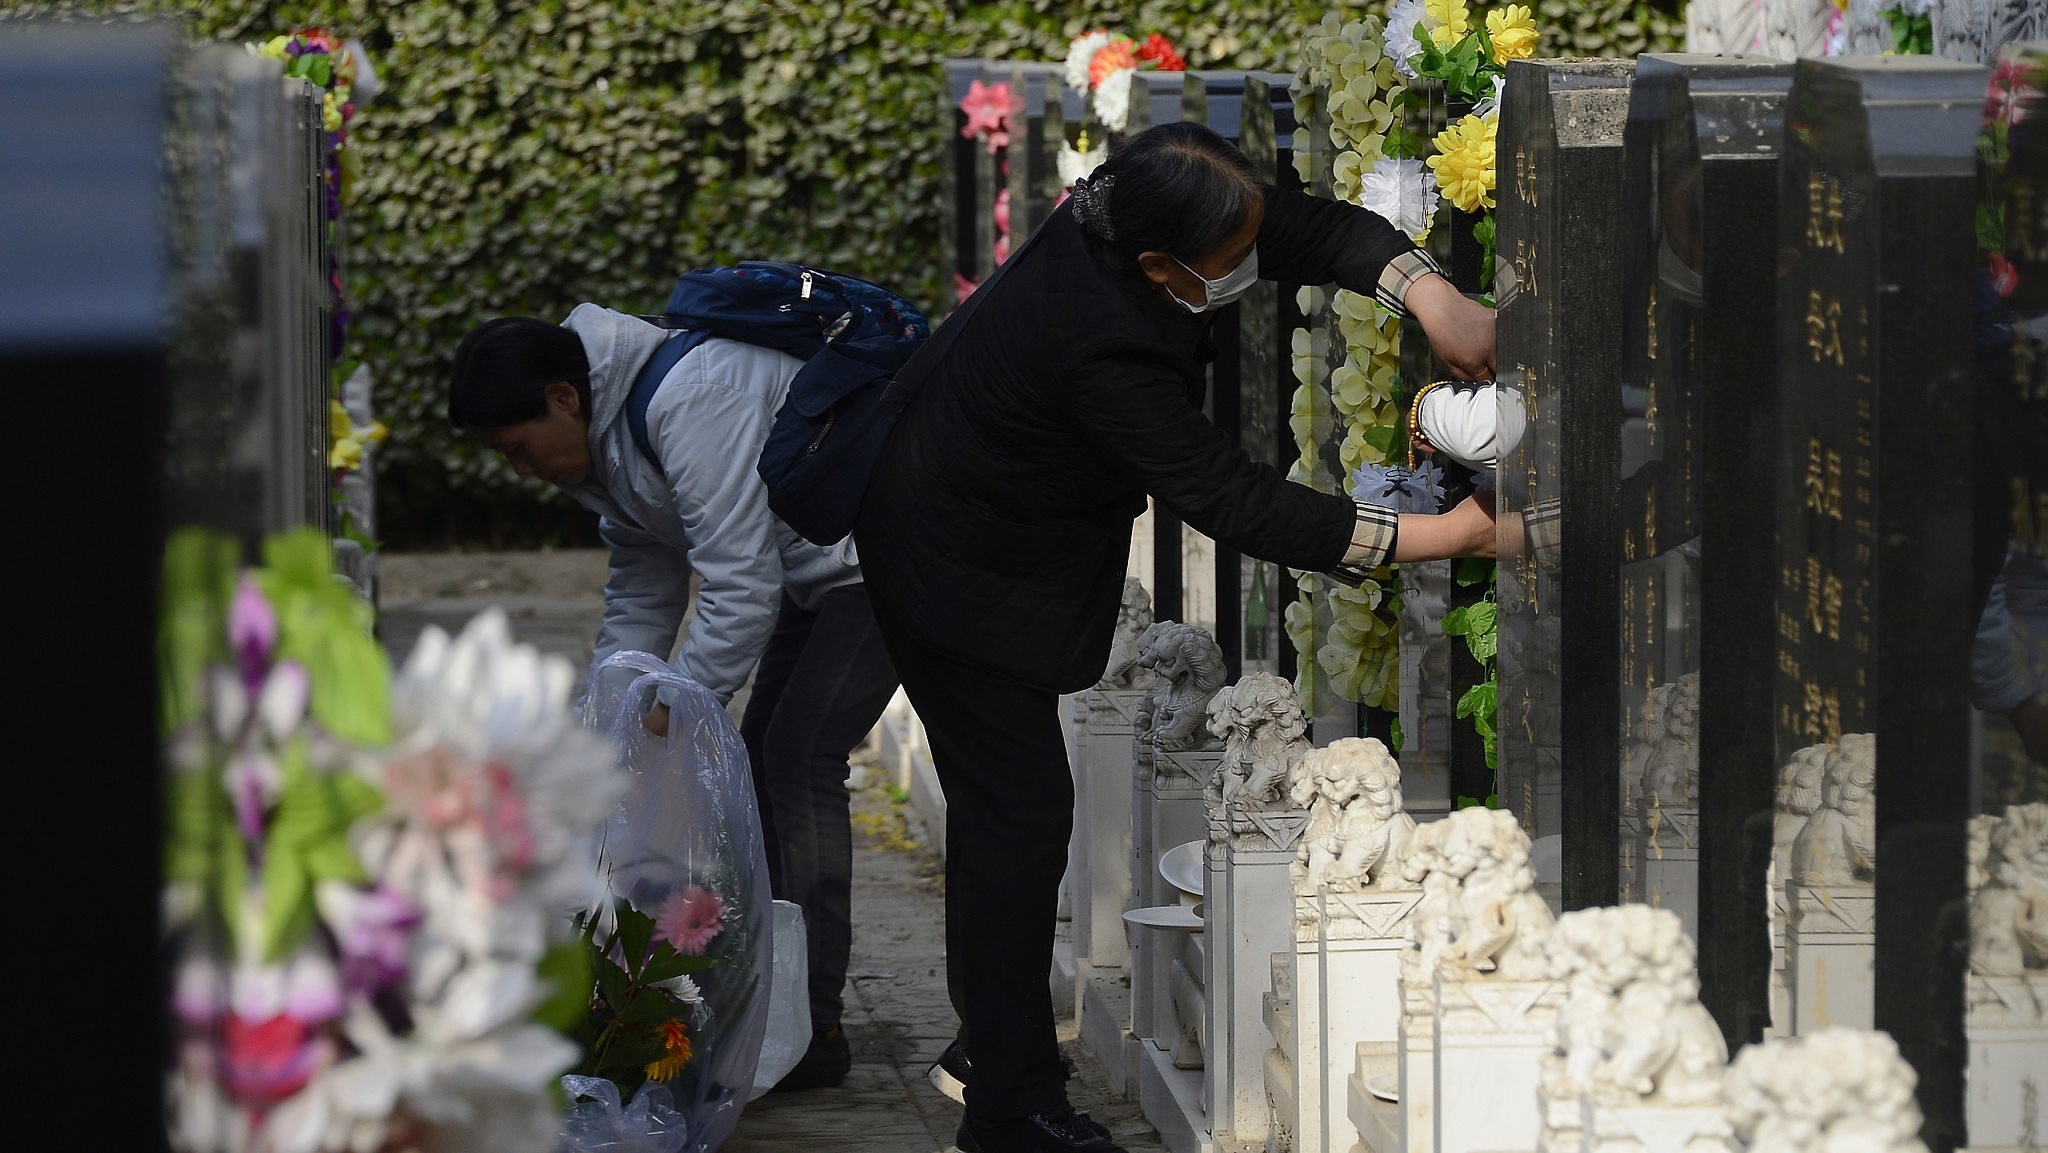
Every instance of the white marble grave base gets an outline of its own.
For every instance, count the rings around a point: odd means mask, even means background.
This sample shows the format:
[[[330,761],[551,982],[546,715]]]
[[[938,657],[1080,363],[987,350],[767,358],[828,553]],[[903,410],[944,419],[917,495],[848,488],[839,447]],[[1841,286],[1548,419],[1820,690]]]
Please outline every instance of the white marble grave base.
[[[2048,972],[2036,971],[2017,977],[1968,976],[1966,1029],[1969,1051],[1966,1096],[1966,1120],[1972,1151],[2038,1149],[2048,1134]]]
[[[1270,1115],[1264,1079],[1264,1058],[1275,1043],[1263,1020],[1263,1002],[1271,986],[1270,964],[1257,963],[1291,946],[1289,865],[1294,852],[1241,850],[1231,843],[1212,843],[1207,847],[1204,903],[1208,937],[1206,990],[1208,1012],[1205,1093],[1208,1114],[1219,1143],[1263,1144]]]
[[[1435,981],[1435,1153],[1481,1153],[1487,1151],[1535,1150],[1541,1123],[1537,1107],[1541,1058],[1553,1049],[1552,1029],[1566,992],[1561,981],[1503,981],[1488,976],[1450,980],[1439,974]]]
[[[1269,1109],[1265,1150],[1269,1153],[1292,1153],[1297,1148],[1295,1126],[1300,1113],[1294,1067],[1299,1048],[1294,1030],[1296,1010],[1295,973],[1296,949],[1272,953],[1269,959],[1270,990],[1263,998],[1262,1019],[1275,1042],[1264,1058],[1264,1078]]]
[[[1648,905],[1673,911],[1679,915],[1687,934],[1696,939],[1698,934],[1699,846],[1700,821],[1697,809],[1653,807],[1644,811],[1641,872]]]
[[[1784,884],[1771,884],[1767,890],[1767,912],[1772,954],[1772,965],[1768,980],[1768,990],[1770,1018],[1766,1036],[1788,1036],[1792,1034],[1793,1013],[1791,993],[1786,970],[1788,916]]]
[[[1134,803],[1145,805],[1144,813],[1134,813],[1134,835],[1145,850],[1141,856],[1134,852],[1132,877],[1134,890],[1147,906],[1182,903],[1182,893],[1159,873],[1159,857],[1186,842],[1206,839],[1208,828],[1204,787],[1222,755],[1220,750],[1208,752],[1155,753],[1156,775],[1134,793]],[[1133,933],[1130,939],[1133,951],[1134,1033],[1172,1049],[1177,1028],[1172,1001],[1171,966],[1181,944],[1177,936]],[[1147,818],[1143,829],[1135,826],[1138,815]],[[1141,982],[1144,996],[1137,996]]]
[[[1399,1085],[1397,1043],[1365,1042],[1356,1047],[1354,1071],[1347,1082],[1347,1115],[1357,1135],[1354,1153],[1397,1153],[1401,1140],[1401,1111],[1399,1103],[1386,1101],[1371,1091],[1374,1085]]]
[[[1215,1153],[1215,1146],[1201,1108],[1201,1072],[1177,1068],[1169,1051],[1152,1042],[1140,1042],[1136,1072],[1138,1098],[1145,1117],[1159,1132],[1162,1142],[1171,1153]]]
[[[1118,968],[1126,963],[1128,952],[1122,913],[1130,906],[1131,764],[1132,721],[1143,692],[1090,690],[1083,698],[1087,714],[1083,761],[1077,776],[1077,825],[1085,825],[1085,832],[1077,833],[1077,843],[1085,837],[1084,867],[1074,881],[1077,892],[1074,919],[1077,952],[1096,968]]]
[[[1400,1123],[1399,1139],[1393,1151],[1376,1148],[1376,1153],[1430,1153],[1435,1147],[1436,1072],[1435,1065],[1435,995],[1433,984],[1412,985],[1403,978],[1401,982],[1401,1016],[1397,1024],[1398,1099]]]
[[[1874,1013],[1874,890],[1869,884],[1823,888],[1791,883],[1786,886],[1788,911],[1785,975],[1792,1005],[1792,1032],[1805,1036],[1825,1027],[1872,1028]]]
[[[1679,1108],[1646,1106],[1603,1107],[1586,1100],[1582,1105],[1582,1130],[1584,1137],[1583,1153],[1740,1153],[1741,1147],[1734,1136],[1723,1106],[1708,1106]]]
[[[1323,1055],[1324,1148],[1339,1153],[1350,1150],[1362,1137],[1348,1110],[1349,1085],[1358,1068],[1360,1045],[1370,1045],[1388,1053],[1397,1052],[1401,1014],[1400,963],[1407,946],[1407,924],[1422,895],[1420,889],[1348,892],[1325,889],[1318,893],[1319,1009],[1320,1050]]]
[[[1537,1153],[1584,1153],[1586,1134],[1582,1099],[1576,1094],[1553,1094],[1547,1086],[1563,1079],[1562,1068],[1564,1057],[1555,1052],[1543,1058],[1539,1081],[1538,1103],[1539,1129],[1537,1140]]]

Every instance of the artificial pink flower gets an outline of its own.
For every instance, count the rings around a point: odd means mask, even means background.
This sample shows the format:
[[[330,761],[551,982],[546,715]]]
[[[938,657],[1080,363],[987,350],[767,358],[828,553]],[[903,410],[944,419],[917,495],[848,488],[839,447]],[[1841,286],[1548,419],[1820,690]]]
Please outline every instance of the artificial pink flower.
[[[1010,89],[1007,83],[988,85],[977,79],[971,81],[969,90],[958,106],[967,118],[967,124],[960,130],[963,138],[985,137],[987,149],[992,155],[1009,144],[1008,118],[1015,110]]]
[[[972,280],[965,276],[956,272],[956,296],[958,301],[963,303],[979,288],[979,282]]]
[[[400,983],[407,975],[407,949],[410,931],[420,923],[422,913],[402,895],[386,887],[364,890],[339,882],[320,883],[314,895],[322,917],[336,938],[342,960],[344,981],[350,989],[369,994]]]
[[[306,1023],[285,1013],[255,1023],[233,1013],[224,1020],[220,1038],[221,1075],[229,1094],[243,1103],[261,1106],[279,1103],[305,1087],[321,1063],[328,1046],[325,1035]]]
[[[722,930],[723,903],[717,894],[696,885],[690,885],[680,892],[671,894],[663,903],[656,917],[656,933],[659,938],[668,941],[680,954],[703,955],[711,942]]]
[[[1988,254],[1988,269],[1992,285],[2001,299],[2009,298],[2019,283],[2018,269],[2001,253],[1995,251]]]

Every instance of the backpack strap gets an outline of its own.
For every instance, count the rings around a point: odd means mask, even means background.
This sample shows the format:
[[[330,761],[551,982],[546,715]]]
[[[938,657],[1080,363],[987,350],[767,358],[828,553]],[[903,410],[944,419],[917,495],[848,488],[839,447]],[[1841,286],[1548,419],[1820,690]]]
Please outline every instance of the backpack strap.
[[[1010,269],[1019,264],[1024,254],[1032,249],[1047,230],[1045,221],[949,316],[942,321],[896,374],[879,399],[879,403],[900,414],[908,405],[913,395],[948,352],[971,316],[992,289]]]
[[[660,473],[664,472],[661,460],[652,445],[648,427],[648,410],[661,383],[680,360],[709,338],[710,333],[694,330],[679,330],[659,345],[637,375],[626,402],[625,414],[633,441],[645,459]]]

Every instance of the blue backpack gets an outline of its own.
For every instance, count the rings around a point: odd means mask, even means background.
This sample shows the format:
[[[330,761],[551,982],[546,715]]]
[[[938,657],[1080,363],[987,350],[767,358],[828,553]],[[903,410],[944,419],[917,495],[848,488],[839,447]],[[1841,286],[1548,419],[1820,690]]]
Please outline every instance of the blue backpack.
[[[664,342],[640,371],[629,394],[625,412],[634,442],[649,463],[662,468],[647,431],[647,410],[663,379],[680,359],[708,338],[719,337],[779,350],[804,360],[776,417],[757,467],[768,487],[770,508],[801,535],[824,546],[849,535],[869,471],[902,404],[879,404],[890,381],[931,334],[925,316],[894,292],[860,279],[783,263],[745,262],[735,267],[686,272],[678,281],[657,324],[682,330]]]

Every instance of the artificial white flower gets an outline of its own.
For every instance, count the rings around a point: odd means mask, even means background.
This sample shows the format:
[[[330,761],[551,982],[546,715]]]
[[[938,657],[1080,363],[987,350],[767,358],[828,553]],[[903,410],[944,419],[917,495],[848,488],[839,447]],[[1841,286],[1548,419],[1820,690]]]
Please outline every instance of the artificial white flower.
[[[1078,92],[1085,92],[1089,89],[1090,68],[1094,55],[1110,41],[1110,34],[1103,29],[1074,38],[1064,65],[1064,78],[1068,88]]]
[[[1408,158],[1383,158],[1362,178],[1358,204],[1381,216],[1417,242],[1429,229],[1440,204],[1440,196],[1434,176],[1422,161]]]
[[[1386,55],[1392,59],[1395,69],[1406,79],[1415,80],[1418,75],[1410,63],[1411,58],[1422,53],[1422,46],[1415,33],[1417,25],[1426,23],[1425,0],[1399,0],[1388,12],[1385,37]]]
[[[685,974],[656,983],[655,987],[663,990],[684,1003],[694,1005],[703,1003],[703,995],[692,979]]]
[[[1484,117],[1495,114],[1500,108],[1504,92],[1505,75],[1496,75],[1493,79],[1493,85],[1491,93],[1476,103],[1472,114]]]
[[[1107,146],[1097,146],[1084,153],[1062,141],[1056,161],[1058,176],[1062,186],[1069,188],[1078,180],[1089,175],[1106,160]]]
[[[1132,83],[1135,69],[1119,69],[1106,76],[1093,95],[1094,107],[1099,120],[1112,133],[1122,133],[1128,122]]]

